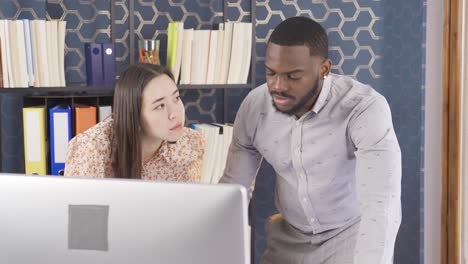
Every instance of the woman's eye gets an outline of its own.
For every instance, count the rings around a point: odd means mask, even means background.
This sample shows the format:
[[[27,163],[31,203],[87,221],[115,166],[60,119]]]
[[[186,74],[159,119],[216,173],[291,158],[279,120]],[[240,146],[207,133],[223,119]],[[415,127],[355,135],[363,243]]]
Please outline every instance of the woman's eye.
[[[179,96],[177,96],[175,100],[176,102],[180,101],[181,97]]]
[[[165,105],[163,104],[157,106],[153,109],[157,110],[161,110],[164,109]]]

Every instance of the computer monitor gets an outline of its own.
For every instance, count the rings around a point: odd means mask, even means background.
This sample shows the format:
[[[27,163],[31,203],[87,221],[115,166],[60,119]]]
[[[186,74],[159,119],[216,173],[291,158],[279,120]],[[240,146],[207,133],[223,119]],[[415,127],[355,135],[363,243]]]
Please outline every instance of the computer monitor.
[[[237,185],[207,185],[199,184],[158,182],[139,180],[70,178],[58,176],[30,176],[6,174],[0,174],[0,263],[17,264],[35,263],[62,264],[86,263],[113,264],[128,263],[149,264],[161,263],[206,264],[250,264],[250,250],[248,238],[248,202],[245,188]]]

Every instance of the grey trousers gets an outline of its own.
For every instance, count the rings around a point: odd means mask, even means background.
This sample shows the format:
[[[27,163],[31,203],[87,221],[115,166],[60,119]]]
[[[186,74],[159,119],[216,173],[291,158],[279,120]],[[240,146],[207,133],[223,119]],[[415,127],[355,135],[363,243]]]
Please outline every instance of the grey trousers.
[[[267,249],[261,258],[260,264],[353,264],[353,254],[357,238],[359,226],[359,222],[347,227],[332,230],[317,234],[310,234],[304,233],[287,223],[280,214],[271,216],[266,226]]]

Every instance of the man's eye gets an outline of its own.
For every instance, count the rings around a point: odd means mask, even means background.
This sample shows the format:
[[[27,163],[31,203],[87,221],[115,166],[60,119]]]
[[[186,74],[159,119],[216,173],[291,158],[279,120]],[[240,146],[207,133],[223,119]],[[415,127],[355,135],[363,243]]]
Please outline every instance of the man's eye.
[[[266,75],[269,76],[273,76],[276,74],[273,72],[266,72]]]
[[[288,75],[288,78],[292,80],[300,80],[302,77],[303,76],[295,75]]]
[[[176,102],[180,101],[181,97],[179,96],[177,96],[175,100]]]

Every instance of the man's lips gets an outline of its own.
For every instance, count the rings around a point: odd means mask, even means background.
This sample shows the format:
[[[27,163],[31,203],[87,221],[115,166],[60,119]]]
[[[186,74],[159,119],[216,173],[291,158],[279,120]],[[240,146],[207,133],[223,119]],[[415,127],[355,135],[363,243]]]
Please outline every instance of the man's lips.
[[[276,104],[279,105],[284,105],[288,103],[291,99],[290,98],[277,95],[273,95],[273,99]]]

